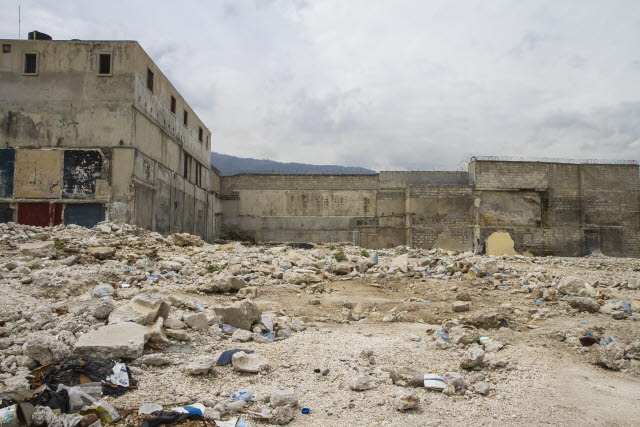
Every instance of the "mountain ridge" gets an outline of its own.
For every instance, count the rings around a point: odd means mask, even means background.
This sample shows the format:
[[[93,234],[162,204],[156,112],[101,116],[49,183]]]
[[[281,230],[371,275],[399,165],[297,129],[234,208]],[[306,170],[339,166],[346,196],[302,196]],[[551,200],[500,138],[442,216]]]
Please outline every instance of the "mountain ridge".
[[[317,165],[304,163],[288,162],[282,162],[266,159],[244,158],[213,152],[211,154],[211,165],[223,176],[235,175],[244,173],[255,174],[315,174],[338,175],[348,175],[353,174],[362,175],[375,174],[378,172],[367,168],[335,165]]]

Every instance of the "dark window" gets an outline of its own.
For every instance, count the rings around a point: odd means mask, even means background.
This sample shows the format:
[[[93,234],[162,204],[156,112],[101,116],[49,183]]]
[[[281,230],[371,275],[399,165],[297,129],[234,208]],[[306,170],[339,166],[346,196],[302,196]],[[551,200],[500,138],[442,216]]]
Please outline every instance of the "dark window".
[[[174,96],[171,96],[170,107],[172,113],[175,114],[176,112],[176,100]]]
[[[97,73],[106,75],[111,74],[111,54],[99,54],[99,72]]]
[[[184,160],[183,175],[185,179],[188,179],[188,170],[189,158],[188,160],[189,155],[184,152],[183,151],[184,156]]]
[[[36,74],[37,72],[37,54],[33,53],[26,53],[25,55],[24,66],[24,73],[27,74]]]
[[[183,122],[184,126],[187,126],[188,124],[188,113],[185,109],[183,116]]]
[[[147,71],[147,86],[149,90],[153,92],[154,86],[154,74],[149,68]]]
[[[2,47],[2,52],[5,53],[10,53],[11,51],[11,44],[3,44]]]
[[[203,130],[200,126],[199,129],[199,142],[203,142]]]

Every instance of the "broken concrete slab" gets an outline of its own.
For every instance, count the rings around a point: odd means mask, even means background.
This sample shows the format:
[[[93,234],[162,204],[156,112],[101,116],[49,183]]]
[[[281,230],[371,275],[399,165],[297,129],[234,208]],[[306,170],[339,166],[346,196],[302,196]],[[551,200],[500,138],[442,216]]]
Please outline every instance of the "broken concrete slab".
[[[113,310],[109,315],[109,324],[128,322],[134,322],[143,325],[150,325],[156,322],[159,317],[166,318],[169,316],[170,304],[165,298],[155,294],[147,294],[137,295],[126,304]]]
[[[54,256],[56,254],[55,243],[52,241],[38,241],[36,242],[32,242],[20,244],[18,247],[19,252],[23,255],[36,257],[37,258],[41,258]]]
[[[139,357],[143,354],[144,346],[147,341],[148,335],[148,329],[141,325],[131,322],[108,325],[87,333],[81,336],[76,343],[74,347],[74,352],[77,356],[100,360],[112,358],[123,358],[134,359]]]
[[[87,252],[95,258],[100,260],[104,260],[112,258],[116,252],[116,248],[112,247],[88,247]]]
[[[204,242],[199,236],[192,235],[188,233],[176,233],[169,236],[168,239],[171,243],[177,246],[194,246],[199,247],[203,246]]]
[[[254,354],[248,354],[244,352],[238,352],[232,355],[232,365],[234,370],[241,372],[252,373],[256,373],[264,371],[269,368],[269,363],[267,359],[261,356]]]
[[[230,305],[220,306],[213,308],[215,313],[223,318],[223,322],[240,329],[250,330],[253,324],[260,322],[261,318],[261,312],[255,304],[247,299]]]

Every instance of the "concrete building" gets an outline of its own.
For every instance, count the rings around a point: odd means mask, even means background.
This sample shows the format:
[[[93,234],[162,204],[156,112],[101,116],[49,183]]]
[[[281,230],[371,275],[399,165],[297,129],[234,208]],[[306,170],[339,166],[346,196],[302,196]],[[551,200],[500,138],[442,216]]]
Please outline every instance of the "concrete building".
[[[13,221],[34,225],[77,224],[91,226],[102,219],[121,220],[164,233],[187,232],[211,239],[219,234],[221,221],[220,178],[210,167],[211,133],[193,110],[136,41],[93,41],[1,40],[0,73],[0,221]]]
[[[375,175],[239,175],[222,178],[223,218],[223,234],[262,241],[353,242],[367,248],[379,248],[403,245],[425,248],[442,247],[459,250],[470,250],[484,246],[490,236],[499,231],[509,232],[517,251],[543,255],[581,256],[597,250],[612,256],[640,256],[640,176],[637,162],[577,161],[538,159],[475,158],[469,163],[468,172],[381,172]]]

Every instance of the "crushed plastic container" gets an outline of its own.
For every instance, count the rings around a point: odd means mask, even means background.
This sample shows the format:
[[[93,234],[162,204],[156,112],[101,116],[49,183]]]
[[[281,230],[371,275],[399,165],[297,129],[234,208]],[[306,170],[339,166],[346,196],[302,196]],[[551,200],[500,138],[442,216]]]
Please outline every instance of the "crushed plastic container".
[[[424,383],[424,387],[429,390],[440,391],[444,390],[446,386],[445,380],[441,377],[437,375],[433,374],[425,374],[423,379]]]
[[[171,411],[185,414],[204,415],[204,413],[206,409],[204,405],[200,403],[194,403],[196,404],[188,405],[183,405],[185,406],[171,408]]]

